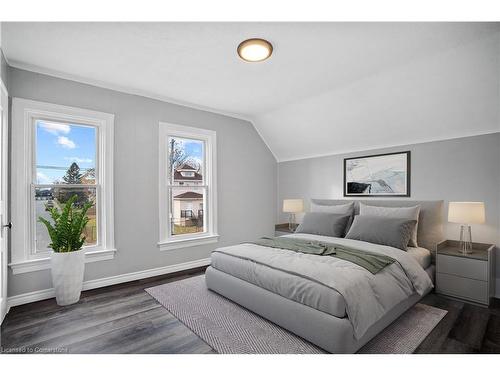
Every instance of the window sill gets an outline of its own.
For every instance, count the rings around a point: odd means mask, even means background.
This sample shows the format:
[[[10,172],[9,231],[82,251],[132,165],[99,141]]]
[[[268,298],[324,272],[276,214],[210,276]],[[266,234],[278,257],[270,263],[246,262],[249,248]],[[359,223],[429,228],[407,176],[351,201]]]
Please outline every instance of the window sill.
[[[183,248],[214,243],[218,242],[219,234],[211,234],[210,235],[206,235],[198,237],[193,237],[189,238],[172,240],[168,241],[160,242],[158,244],[160,251],[168,251]]]
[[[45,257],[47,258],[33,259],[9,264],[13,274],[19,274],[49,269],[51,268],[50,263],[50,257]],[[105,249],[103,250],[98,250],[90,251],[85,254],[85,263],[90,263],[99,261],[110,260],[114,258],[117,249]]]

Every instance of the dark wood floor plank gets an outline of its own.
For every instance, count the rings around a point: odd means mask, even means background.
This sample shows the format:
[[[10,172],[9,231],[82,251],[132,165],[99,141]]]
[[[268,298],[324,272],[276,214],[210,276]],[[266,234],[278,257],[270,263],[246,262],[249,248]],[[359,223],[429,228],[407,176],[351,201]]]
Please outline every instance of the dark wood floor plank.
[[[464,303],[444,298],[435,294],[431,294],[423,298],[422,303],[448,311],[445,316],[419,346],[414,353],[423,354],[442,353],[442,346],[444,345],[449,333],[453,328],[464,306]]]
[[[164,309],[160,306],[155,306],[155,307],[142,311],[137,312],[132,314],[95,325],[91,327],[86,327],[81,329],[68,332],[51,338],[44,341],[40,341],[35,344],[39,347],[53,347],[58,346],[66,348],[70,347],[91,339],[100,337],[113,331],[137,325],[138,323],[160,317],[165,315]],[[169,318],[175,320],[174,316]]]
[[[482,344],[481,351],[485,353],[495,353],[500,354],[500,315],[492,314],[489,319],[488,325],[484,339]]]
[[[46,300],[12,308],[1,327],[1,344],[3,348],[27,347],[48,352],[95,353],[216,353],[213,349],[184,325],[148,294],[143,289],[201,274],[205,269],[201,268],[193,271],[164,276],[155,277],[83,292],[81,300],[77,304],[64,307],[58,306],[53,299]],[[495,299],[489,310],[443,297],[432,293],[424,298],[422,303],[449,311],[444,319],[439,323],[418,348],[416,353],[500,353],[500,302]]]
[[[447,338],[444,343],[441,347],[440,354],[470,354],[477,353],[480,352],[476,349],[460,341],[449,338]]]
[[[21,320],[9,320],[9,323],[4,332],[9,334],[14,327],[17,330],[26,329],[30,329],[41,324],[46,324],[56,322],[62,319],[73,319],[87,315],[95,315],[98,311],[115,308],[117,304],[123,305],[137,302],[140,300],[148,300],[146,296],[141,292],[137,291],[132,294],[122,294],[114,296],[108,296],[97,302],[89,302],[84,299],[81,300],[76,304],[69,306],[60,308],[59,310],[48,313],[38,313],[38,309],[36,314],[28,319],[24,318]]]
[[[75,310],[68,310],[67,313],[50,318],[45,322],[32,326],[23,327],[12,331],[6,330],[5,334],[7,340],[11,340],[17,343],[24,341],[25,345],[33,345],[41,341],[45,341],[55,337],[68,334],[77,331],[90,328],[106,322],[115,320],[147,310],[156,307],[157,303],[149,295],[145,294],[136,294],[128,298],[123,298],[113,301],[108,301],[101,305],[93,306],[90,309],[85,307],[85,304],[75,305]]]
[[[109,332],[89,339],[72,346],[68,349],[72,353],[105,353],[109,354],[126,353],[134,353],[142,347],[149,344],[153,340],[159,337],[166,339],[173,334],[174,328],[178,323],[165,314],[161,316],[163,325],[154,327],[150,321],[142,321],[130,326],[115,330]]]
[[[129,282],[90,290],[82,292],[81,301],[77,304],[85,303],[89,304],[94,303],[98,303],[104,299],[111,299],[119,296],[123,297],[130,293],[142,293],[145,288],[179,280],[202,273],[206,267],[199,268],[187,271],[182,271],[165,276],[165,275],[144,279]],[[20,320],[24,320],[27,317],[33,318],[33,309],[36,309],[37,313],[43,317],[53,314],[59,314],[63,313],[67,310],[73,310],[75,305],[64,307],[58,306],[54,298],[36,302],[13,307],[5,319],[5,323],[13,323]]]
[[[481,348],[488,324],[490,313],[487,308],[480,307],[466,304],[462,310],[453,328],[449,333],[449,337],[477,350]]]

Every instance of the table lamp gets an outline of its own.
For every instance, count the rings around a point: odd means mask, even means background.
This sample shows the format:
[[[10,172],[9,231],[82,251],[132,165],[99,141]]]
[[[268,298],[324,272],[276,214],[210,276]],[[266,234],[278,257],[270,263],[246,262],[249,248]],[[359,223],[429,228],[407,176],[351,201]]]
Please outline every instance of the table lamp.
[[[460,247],[463,254],[472,254],[472,245],[471,228],[469,224],[481,224],[485,222],[485,211],[484,202],[449,202],[448,219],[449,222],[461,224],[460,235]]]
[[[290,231],[294,231],[296,226],[295,221],[295,214],[298,213],[303,212],[304,207],[302,199],[284,199],[283,202],[283,212],[288,213],[289,215],[289,229]]]

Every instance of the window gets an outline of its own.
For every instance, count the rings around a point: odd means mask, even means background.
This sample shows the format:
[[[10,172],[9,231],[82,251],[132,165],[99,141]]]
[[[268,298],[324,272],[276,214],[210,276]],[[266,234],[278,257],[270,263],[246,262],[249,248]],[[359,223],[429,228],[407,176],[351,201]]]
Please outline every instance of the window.
[[[160,234],[159,245],[160,249],[165,250],[208,243],[217,242],[216,203],[216,177],[215,173],[216,141],[215,132],[207,130],[164,123],[160,123],[159,129],[160,181],[159,191],[160,213]]]
[[[99,242],[100,229],[97,225],[97,196],[96,192],[100,186],[100,182],[96,175],[96,150],[98,129],[94,126],[82,126],[69,123],[53,122],[41,119],[34,119],[34,127],[35,137],[32,181],[33,191],[30,202],[33,207],[34,228],[35,228],[32,247],[36,253],[49,251],[50,238],[45,227],[38,220],[39,216],[51,221],[49,209],[53,207],[62,207],[71,197],[76,196],[75,206],[79,207],[88,202],[93,202],[92,207],[88,210],[89,221],[83,232],[86,238],[85,246],[96,246]]]
[[[86,257],[87,262],[113,258],[114,253],[113,216],[113,163],[113,128],[114,116],[109,114],[14,98],[13,103],[13,170],[18,171],[13,176],[13,246],[11,267],[14,273],[26,272],[49,268],[50,238],[45,228],[37,219],[41,217],[51,220],[48,210],[53,207],[62,207],[71,197],[76,196],[76,206],[82,206],[87,202],[93,202],[88,212],[89,222],[84,230]]]

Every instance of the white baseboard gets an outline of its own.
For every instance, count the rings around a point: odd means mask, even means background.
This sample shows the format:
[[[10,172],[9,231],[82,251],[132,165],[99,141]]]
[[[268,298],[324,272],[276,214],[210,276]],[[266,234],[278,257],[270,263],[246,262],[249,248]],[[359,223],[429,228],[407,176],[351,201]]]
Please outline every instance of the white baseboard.
[[[196,268],[206,266],[210,264],[210,258],[205,258],[203,259],[157,268],[118,275],[99,279],[84,281],[83,286],[83,290],[88,290],[122,283],[156,276],[163,275]],[[14,306],[25,304],[55,297],[55,293],[53,288],[30,292],[9,297],[7,300],[7,310]]]
[[[8,305],[7,307],[7,302],[5,298],[0,298],[0,324],[4,322],[3,321],[9,310]]]

